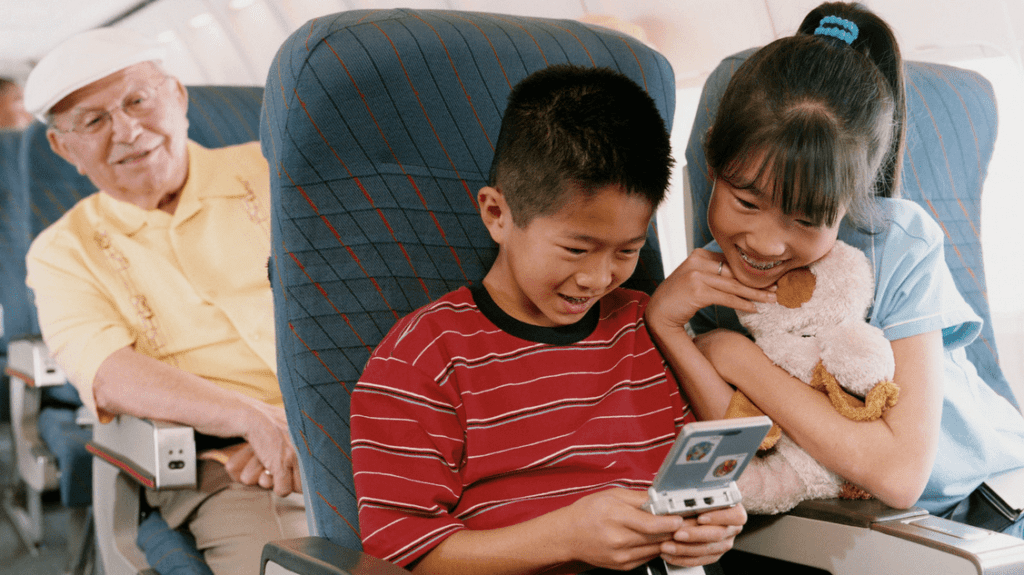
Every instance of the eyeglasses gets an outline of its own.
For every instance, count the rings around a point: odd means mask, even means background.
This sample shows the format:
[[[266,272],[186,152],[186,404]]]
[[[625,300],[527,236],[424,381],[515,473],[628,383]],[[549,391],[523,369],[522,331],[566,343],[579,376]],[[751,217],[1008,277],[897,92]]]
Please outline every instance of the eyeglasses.
[[[159,91],[169,77],[165,76],[146,85],[128,93],[119,105],[105,109],[85,110],[75,115],[71,120],[71,128],[63,129],[59,127],[51,120],[50,127],[56,131],[62,133],[74,132],[80,135],[91,136],[105,131],[112,126],[112,113],[116,110],[120,110],[126,115],[136,119],[145,117],[158,109],[162,103],[159,97]]]

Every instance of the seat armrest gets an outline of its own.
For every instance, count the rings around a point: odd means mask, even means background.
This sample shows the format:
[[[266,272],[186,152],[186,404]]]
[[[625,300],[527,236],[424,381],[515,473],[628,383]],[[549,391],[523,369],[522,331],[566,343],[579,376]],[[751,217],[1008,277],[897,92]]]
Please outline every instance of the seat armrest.
[[[905,510],[892,509],[878,501],[820,500],[803,502],[789,513],[775,516],[752,516],[742,534],[736,538],[734,548],[741,551],[823,569],[834,575],[882,572],[929,575],[1021,573],[1024,568],[1024,540],[933,516],[918,507]]]
[[[265,545],[262,554],[260,575],[286,575],[290,574],[313,575],[408,575],[409,571],[390,563],[364,553],[346,548],[320,537],[306,537],[296,539],[276,541]]]
[[[7,375],[21,379],[27,386],[34,387],[59,386],[67,383],[67,378],[59,366],[55,363],[42,339],[37,337],[27,337],[10,341],[8,348],[8,355],[5,370]]]
[[[39,418],[42,405],[42,389],[35,386],[31,375],[14,370],[8,365],[6,372],[10,375],[9,386],[11,432],[15,460],[19,477],[33,490],[37,493],[54,489],[59,485],[59,473],[55,456],[50,451],[43,440],[39,426]]]
[[[143,486],[154,489],[181,488],[195,488],[197,484],[197,469],[195,435],[191,427],[159,421],[138,418],[122,414],[105,424],[95,424],[93,428],[93,440],[86,445],[89,452],[123,471]]]
[[[796,516],[858,527],[869,527],[876,523],[884,521],[896,521],[929,515],[926,510],[916,507],[905,509],[896,509],[888,506],[877,499],[863,500],[831,499],[803,501],[788,513]]]

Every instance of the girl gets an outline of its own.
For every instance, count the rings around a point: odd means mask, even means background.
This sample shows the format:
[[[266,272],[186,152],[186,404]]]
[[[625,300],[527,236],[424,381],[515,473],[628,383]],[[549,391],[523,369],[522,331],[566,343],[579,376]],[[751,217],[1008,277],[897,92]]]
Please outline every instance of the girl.
[[[913,202],[895,199],[903,149],[905,120],[901,55],[890,27],[881,19],[857,4],[825,3],[809,13],[796,35],[779,40],[755,52],[736,72],[726,90],[705,142],[705,153],[714,184],[707,220],[715,242],[695,251],[657,290],[647,310],[648,328],[684,386],[700,419],[722,418],[735,386],[744,392],[798,444],[827,467],[895,507],[920,506],[933,513],[962,520],[982,514],[971,495],[990,475],[1024,467],[1024,418],[980,379],[962,350],[980,331],[980,320],[957,291],[943,257],[943,236],[936,223]],[[838,238],[865,251],[875,268],[876,297],[868,317],[890,340],[896,362],[895,381],[901,390],[899,403],[876,422],[853,422],[836,413],[826,397],[778,368],[743,334],[733,311],[706,307],[715,305],[755,312],[753,301],[774,301],[774,283],[787,271],[810,264],[828,253]],[[752,464],[739,484],[748,491],[773,478]],[[1021,537],[1024,521],[1004,520],[996,528]],[[683,330],[688,321],[698,332],[722,326],[693,340]]]

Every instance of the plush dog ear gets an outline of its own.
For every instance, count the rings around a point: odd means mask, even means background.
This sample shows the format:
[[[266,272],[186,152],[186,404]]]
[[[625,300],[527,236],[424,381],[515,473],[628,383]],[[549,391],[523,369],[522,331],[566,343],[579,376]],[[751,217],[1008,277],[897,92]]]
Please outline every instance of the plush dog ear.
[[[763,416],[764,412],[753,403],[743,392],[736,390],[733,394],[725,415],[725,419],[736,418],[759,416]],[[758,448],[758,451],[765,451],[774,447],[781,435],[781,428],[773,422],[772,426],[768,433]]]
[[[776,296],[779,304],[791,309],[797,308],[811,299],[816,283],[816,277],[807,267],[792,270],[784,275],[778,280]]]

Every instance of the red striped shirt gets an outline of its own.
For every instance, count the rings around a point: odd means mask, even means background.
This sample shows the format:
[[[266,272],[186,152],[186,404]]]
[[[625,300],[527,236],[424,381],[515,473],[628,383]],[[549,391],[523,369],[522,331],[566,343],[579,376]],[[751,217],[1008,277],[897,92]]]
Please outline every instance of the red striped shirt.
[[[682,424],[694,419],[667,367],[652,343],[642,320],[648,296],[622,288],[604,297],[592,312],[600,316],[567,328],[541,328],[520,323],[500,311],[483,292],[479,308],[470,289],[461,288],[401,319],[375,350],[353,394],[351,422],[353,462],[364,550],[371,554],[406,566],[461,528],[488,529],[516,524],[565,506],[586,495],[612,487],[647,489]]]

